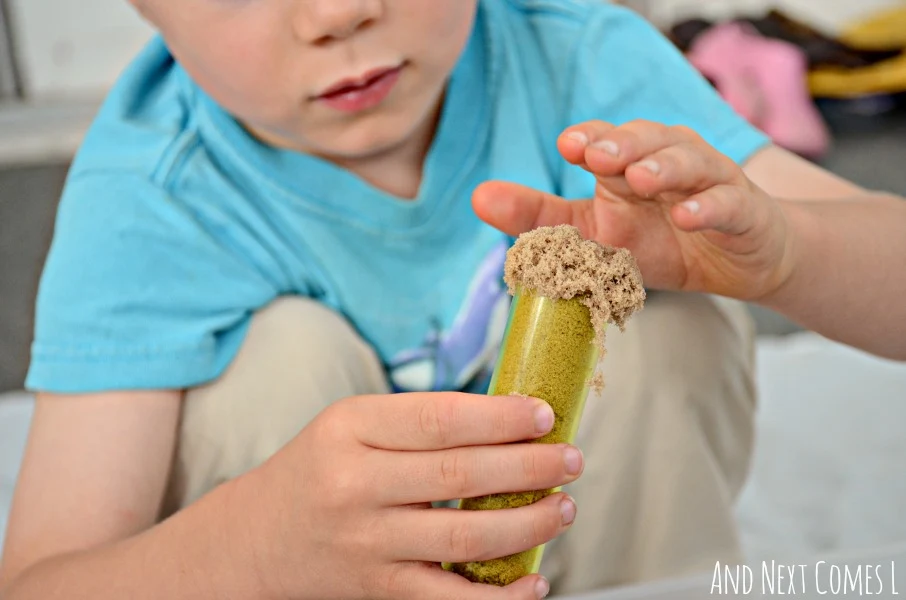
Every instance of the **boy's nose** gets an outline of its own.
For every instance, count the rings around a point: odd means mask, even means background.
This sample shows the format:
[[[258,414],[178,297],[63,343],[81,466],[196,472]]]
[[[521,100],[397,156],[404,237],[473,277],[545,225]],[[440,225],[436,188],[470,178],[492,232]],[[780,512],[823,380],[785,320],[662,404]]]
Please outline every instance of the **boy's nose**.
[[[305,42],[320,44],[347,38],[363,27],[369,25],[382,16],[384,0],[302,0],[295,19],[295,33]]]

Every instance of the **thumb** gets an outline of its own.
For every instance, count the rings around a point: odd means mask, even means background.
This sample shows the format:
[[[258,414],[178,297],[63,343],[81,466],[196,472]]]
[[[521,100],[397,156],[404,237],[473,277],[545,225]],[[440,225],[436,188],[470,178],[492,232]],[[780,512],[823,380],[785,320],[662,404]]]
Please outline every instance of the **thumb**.
[[[593,225],[592,202],[588,200],[568,201],[558,196],[513,183],[494,181],[479,185],[473,194],[472,205],[475,212],[481,220],[509,235],[514,236],[539,227],[566,224],[577,226],[584,237],[593,238]]]
[[[757,223],[757,213],[771,205],[770,200],[756,204],[751,202],[747,196],[739,193],[738,188],[730,186],[717,186],[694,196],[671,208],[671,216],[674,223],[679,229],[689,232],[712,230],[729,235],[739,236],[751,232]]]

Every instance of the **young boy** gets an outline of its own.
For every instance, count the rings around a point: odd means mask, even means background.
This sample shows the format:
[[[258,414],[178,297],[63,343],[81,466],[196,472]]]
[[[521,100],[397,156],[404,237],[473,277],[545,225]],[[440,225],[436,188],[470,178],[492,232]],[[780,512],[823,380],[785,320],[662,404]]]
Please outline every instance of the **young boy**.
[[[485,389],[507,305],[499,274],[508,236],[536,222],[574,218],[591,238],[632,247],[653,287],[696,287],[684,259],[690,252],[657,202],[637,203],[628,181],[640,167],[611,161],[594,177],[576,166],[590,136],[559,139],[565,129],[597,118],[624,125],[616,141],[602,137],[594,150],[637,161],[672,143],[709,149],[695,155],[664,151],[681,175],[656,190],[672,198],[729,173],[776,196],[834,197],[855,189],[774,149],[730,110],[662,37],[631,12],[596,1],[560,0],[134,0],[161,34],[125,73],[103,108],[71,170],[40,292],[29,387],[39,392],[35,418],[17,490],[0,579],[5,598],[541,598],[551,590],[570,592],[676,574],[740,558],[731,504],[744,479],[752,436],[751,327],[741,306],[704,296],[656,293],[625,332],[609,335],[605,395],[589,402],[577,448],[514,443],[534,438],[551,428],[551,410],[538,400],[473,396]],[[505,588],[474,586],[437,565],[505,555],[554,540],[543,571]],[[482,513],[430,508],[438,500],[562,485],[570,490],[523,509]],[[603,198],[572,213],[550,197],[588,198]],[[508,181],[480,188],[473,213],[468,198],[486,180]],[[658,132],[658,144],[644,145],[646,127]]]

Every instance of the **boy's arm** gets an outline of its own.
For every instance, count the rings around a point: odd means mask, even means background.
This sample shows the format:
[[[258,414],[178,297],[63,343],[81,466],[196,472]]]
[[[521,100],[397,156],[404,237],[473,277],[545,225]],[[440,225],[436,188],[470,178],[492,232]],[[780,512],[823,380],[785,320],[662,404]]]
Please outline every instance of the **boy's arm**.
[[[754,154],[743,166],[743,170],[748,178],[763,191],[775,198],[802,200],[829,200],[850,199],[869,194],[867,190],[800,157],[777,146],[771,145]]]
[[[906,273],[903,266],[906,259],[906,200],[888,195],[873,194],[782,149],[771,147],[755,155],[743,169],[751,181],[780,202],[789,224],[795,265],[792,274],[782,287],[759,302],[830,338],[892,358],[906,360]]]
[[[0,595],[9,600],[51,598],[62,593],[68,598],[181,598],[207,591],[214,597],[224,597],[232,591],[252,584],[241,580],[246,571],[230,561],[226,519],[230,489],[219,490],[201,502],[159,526],[151,528],[158,516],[174,450],[181,398],[179,392],[132,392],[76,396],[39,395],[25,457],[15,494],[0,576]],[[218,582],[224,586],[222,595],[209,586]]]
[[[761,304],[784,314],[801,325],[830,338],[891,359],[906,360],[906,271],[906,200],[891,196],[863,196],[849,200],[822,202],[781,200],[793,238],[794,265],[790,278],[777,291],[760,300]]]

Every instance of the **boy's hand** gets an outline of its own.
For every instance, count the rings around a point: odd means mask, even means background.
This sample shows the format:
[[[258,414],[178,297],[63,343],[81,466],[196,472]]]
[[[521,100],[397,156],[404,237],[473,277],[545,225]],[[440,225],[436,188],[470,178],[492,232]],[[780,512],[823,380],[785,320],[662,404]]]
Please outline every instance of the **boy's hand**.
[[[750,181],[740,167],[687,128],[637,121],[618,127],[597,120],[569,128],[558,138],[558,149],[567,161],[596,175],[597,187],[595,199],[568,202],[561,198],[514,184],[498,182],[486,183],[477,190],[472,201],[477,214],[488,223],[513,236],[542,225],[571,224],[579,227],[585,237],[610,245],[628,248],[636,257],[648,288],[709,292],[751,301],[773,293],[790,276],[792,259],[786,218],[779,204]]]
[[[277,598],[433,600],[475,599],[534,600],[547,594],[547,582],[538,576],[528,576],[506,588],[477,585],[441,569],[440,562],[463,562],[502,557],[546,543],[566,530],[575,516],[575,503],[563,494],[555,494],[529,507],[496,511],[466,511],[431,508],[431,502],[505,492],[550,489],[576,480],[583,466],[580,452],[565,445],[514,443],[540,437],[552,428],[553,414],[546,402],[518,397],[491,398],[450,393],[361,397],[344,400],[327,409],[274,457],[246,478],[247,499],[238,503],[237,511],[248,511],[244,518],[262,584]]]

